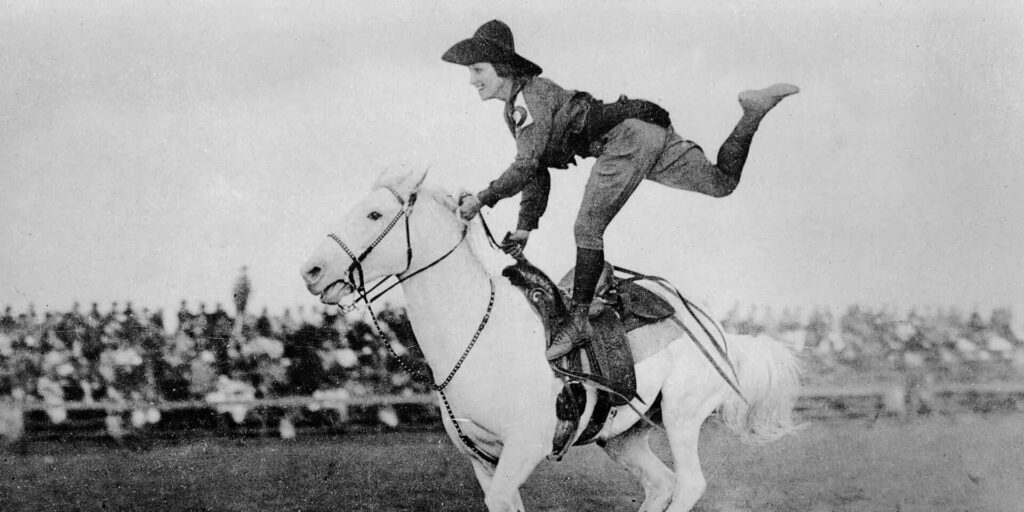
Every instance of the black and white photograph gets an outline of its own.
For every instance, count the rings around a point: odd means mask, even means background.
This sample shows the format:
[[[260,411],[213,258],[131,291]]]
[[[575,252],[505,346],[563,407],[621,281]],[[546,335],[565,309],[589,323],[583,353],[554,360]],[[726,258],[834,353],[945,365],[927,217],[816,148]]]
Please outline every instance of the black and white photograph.
[[[1024,98],[1024,6],[1009,2],[781,0],[430,2],[24,0],[0,3],[0,503],[2,511],[959,512],[1024,512]]]

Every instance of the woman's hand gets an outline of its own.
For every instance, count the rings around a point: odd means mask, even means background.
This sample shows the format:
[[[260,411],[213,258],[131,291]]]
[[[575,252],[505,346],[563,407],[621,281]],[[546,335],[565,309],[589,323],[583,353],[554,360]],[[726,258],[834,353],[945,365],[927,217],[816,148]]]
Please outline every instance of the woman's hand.
[[[504,252],[517,259],[521,257],[527,243],[529,237],[530,231],[521,229],[510,233],[508,233],[502,241],[501,248]]]
[[[462,219],[469,221],[473,219],[479,212],[482,207],[482,204],[476,195],[468,194],[461,197],[460,200],[459,213]]]

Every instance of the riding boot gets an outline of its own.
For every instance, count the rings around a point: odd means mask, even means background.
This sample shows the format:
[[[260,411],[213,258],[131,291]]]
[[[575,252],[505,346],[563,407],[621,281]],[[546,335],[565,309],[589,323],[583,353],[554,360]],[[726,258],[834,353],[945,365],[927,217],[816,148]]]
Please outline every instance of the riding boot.
[[[730,134],[720,147],[717,156],[717,167],[732,179],[734,188],[739,183],[742,171],[748,156],[753,137],[763,117],[785,97],[799,92],[799,88],[791,84],[779,83],[763,89],[743,91],[739,96],[739,101],[743,109],[743,116]]]
[[[575,347],[583,344],[593,336],[593,328],[590,323],[589,316],[590,305],[593,300],[596,286],[604,267],[604,255],[603,250],[598,250],[578,248],[574,278],[572,305],[571,315],[554,336],[551,345],[546,352],[547,360],[555,360],[569,353]]]

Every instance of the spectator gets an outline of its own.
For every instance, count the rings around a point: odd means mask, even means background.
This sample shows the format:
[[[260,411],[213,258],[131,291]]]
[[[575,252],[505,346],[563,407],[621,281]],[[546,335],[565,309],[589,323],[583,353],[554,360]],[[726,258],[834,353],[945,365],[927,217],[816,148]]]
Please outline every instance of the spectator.
[[[251,283],[247,274],[247,267],[243,265],[240,269],[240,274],[236,281],[233,292],[234,303],[236,308],[236,316],[241,317],[245,315],[251,289]]]
[[[24,396],[37,401],[109,399],[129,401],[197,399],[217,390],[221,377],[249,387],[257,397],[296,395],[353,396],[370,393],[396,394],[429,392],[429,374],[404,310],[387,306],[377,311],[381,334],[372,323],[328,309],[304,307],[296,318],[289,309],[273,316],[264,307],[259,316],[243,320],[241,333],[231,331],[238,322],[217,303],[212,313],[201,303],[197,314],[191,314],[183,300],[178,311],[178,326],[172,334],[165,331],[160,313],[126,302],[122,312],[115,301],[109,311],[101,313],[95,302],[84,317],[77,304],[65,313],[46,311],[41,317],[33,305],[18,314],[8,305],[0,317],[0,396]],[[936,380],[968,381],[1019,378],[1024,362],[1024,352],[1008,309],[966,314],[954,309],[916,309],[900,315],[894,309],[851,306],[836,318],[828,309],[814,309],[803,322],[797,310],[785,309],[775,316],[766,308],[732,308],[724,322],[730,332],[767,333],[806,343],[811,378],[821,383],[910,379],[912,387]],[[400,360],[389,352],[388,343],[401,355]]]

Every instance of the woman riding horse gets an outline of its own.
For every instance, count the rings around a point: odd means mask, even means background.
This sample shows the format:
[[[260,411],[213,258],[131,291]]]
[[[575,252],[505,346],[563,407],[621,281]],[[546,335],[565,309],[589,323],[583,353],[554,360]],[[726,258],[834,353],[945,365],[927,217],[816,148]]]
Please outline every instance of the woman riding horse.
[[[650,102],[622,97],[616,103],[606,104],[581,91],[567,90],[541,76],[542,68],[516,53],[511,28],[497,19],[483,24],[472,37],[455,44],[442,56],[443,61],[468,66],[471,84],[476,88],[482,101],[494,99],[505,101],[505,120],[518,146],[515,161],[482,191],[461,200],[460,215],[470,221],[484,205],[493,207],[498,201],[522,193],[517,228],[511,237],[511,253],[520,252],[546,209],[550,187],[549,168],[566,169],[578,157],[596,156],[573,229],[577,248],[570,322],[558,330],[546,355],[549,360],[558,359],[589,338],[592,332],[587,312],[604,265],[603,232],[644,178],[670,187],[722,198],[737,188],[754,134],[762,118],[783,98],[800,90],[794,85],[782,83],[738,94],[743,116],[718,151],[717,164],[711,163],[698,145],[679,136],[672,128],[666,111]]]

